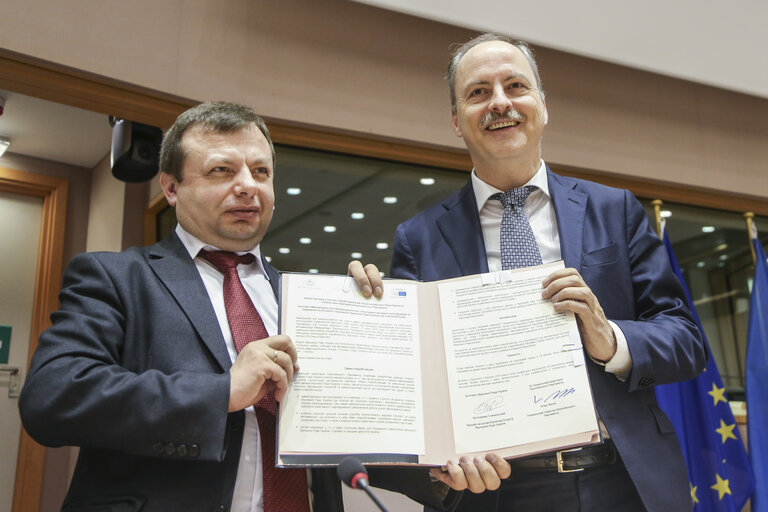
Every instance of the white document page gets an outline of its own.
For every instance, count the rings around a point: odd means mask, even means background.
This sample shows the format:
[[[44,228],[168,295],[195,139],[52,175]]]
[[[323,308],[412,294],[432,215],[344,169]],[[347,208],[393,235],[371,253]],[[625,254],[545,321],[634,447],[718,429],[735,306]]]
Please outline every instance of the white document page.
[[[564,265],[562,261],[530,268],[496,273],[489,284],[483,284],[483,276],[440,283],[439,290],[448,371],[453,425],[457,453],[490,451],[581,432],[596,431],[597,423],[576,322],[573,314],[557,314],[550,301],[541,300],[542,282],[547,275]]]
[[[291,337],[297,349],[300,368],[281,405],[281,418],[293,418],[293,421],[280,421],[280,449],[282,453],[347,453],[364,452],[422,454],[424,450],[423,418],[416,283],[399,282],[396,286],[386,286],[382,299],[362,297],[353,279],[343,276],[302,274],[284,274],[283,279],[288,281],[282,313],[287,320],[283,332]]]

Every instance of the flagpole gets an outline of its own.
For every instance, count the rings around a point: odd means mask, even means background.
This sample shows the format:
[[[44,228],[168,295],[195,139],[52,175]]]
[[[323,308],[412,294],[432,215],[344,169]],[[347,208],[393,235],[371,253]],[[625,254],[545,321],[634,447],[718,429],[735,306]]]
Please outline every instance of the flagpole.
[[[754,247],[752,242],[753,232],[753,219],[755,215],[754,212],[747,212],[743,214],[747,225],[747,229],[749,240],[749,245],[754,266],[756,263],[756,256]]]
[[[663,238],[661,223],[661,208],[663,201],[659,199],[655,199],[651,203],[654,208],[656,225],[656,230],[659,237]]]

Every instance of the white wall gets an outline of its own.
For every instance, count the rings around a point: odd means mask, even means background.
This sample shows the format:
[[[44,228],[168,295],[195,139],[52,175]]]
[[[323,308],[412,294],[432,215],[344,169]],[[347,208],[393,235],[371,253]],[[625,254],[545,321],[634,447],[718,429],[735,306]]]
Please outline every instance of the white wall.
[[[550,0],[538,2],[511,2],[507,0],[482,0],[478,2],[436,0],[355,0],[357,1],[481,31],[496,31],[540,45],[645,70],[768,98],[768,67],[757,64],[764,60],[764,51],[768,44],[768,32],[764,29],[768,14],[768,4],[764,2],[723,2],[715,0],[647,0],[640,2]]]
[[[90,252],[95,251],[122,251],[123,233],[123,220],[125,201],[125,184],[112,177],[109,156],[106,156],[91,172],[91,187],[86,250]]]

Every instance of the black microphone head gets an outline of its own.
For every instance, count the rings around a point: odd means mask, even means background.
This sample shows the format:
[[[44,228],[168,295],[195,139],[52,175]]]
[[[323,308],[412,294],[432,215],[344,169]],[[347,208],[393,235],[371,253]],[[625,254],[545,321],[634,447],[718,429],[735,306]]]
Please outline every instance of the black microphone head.
[[[359,488],[358,482],[361,478],[367,480],[367,471],[361,462],[357,459],[353,457],[345,457],[339,464],[337,468],[337,475],[348,486],[356,489]]]

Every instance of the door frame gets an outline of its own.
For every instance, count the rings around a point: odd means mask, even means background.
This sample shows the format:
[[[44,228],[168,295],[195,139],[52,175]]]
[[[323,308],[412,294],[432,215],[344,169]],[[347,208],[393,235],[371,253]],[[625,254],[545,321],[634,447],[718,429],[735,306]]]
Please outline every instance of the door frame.
[[[58,307],[57,297],[61,281],[68,181],[64,179],[0,167],[0,191],[38,197],[43,199],[39,247],[37,261],[32,319],[30,328],[29,349],[26,371],[40,335],[50,324],[50,316]],[[40,505],[45,453],[45,448],[33,441],[22,427],[20,434],[12,510],[16,512],[38,510]]]

